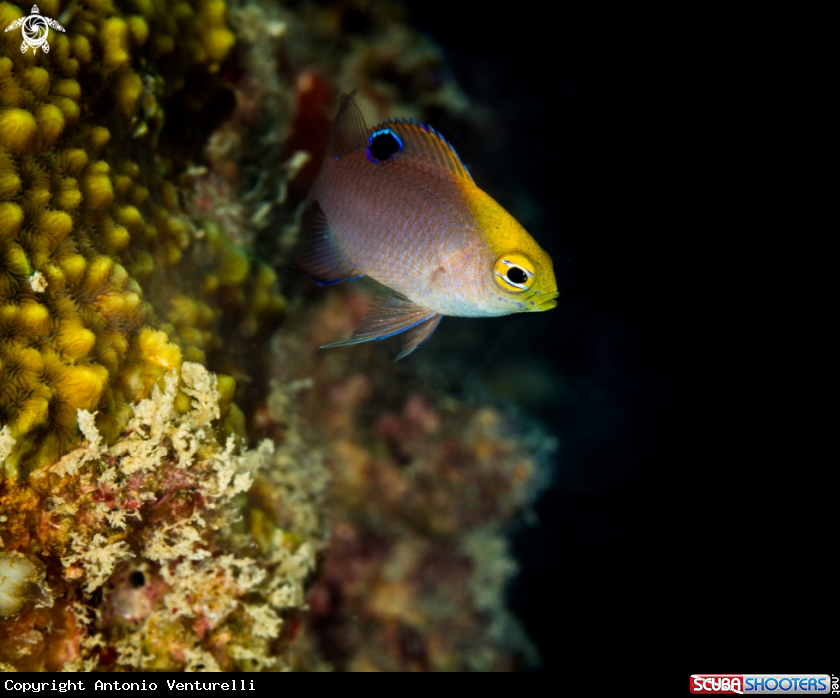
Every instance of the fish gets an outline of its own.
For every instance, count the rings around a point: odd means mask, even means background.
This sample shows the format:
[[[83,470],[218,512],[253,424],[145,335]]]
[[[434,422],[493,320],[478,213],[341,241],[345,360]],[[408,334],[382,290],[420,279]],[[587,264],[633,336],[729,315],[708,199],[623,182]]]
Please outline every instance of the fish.
[[[384,291],[373,297],[369,310],[349,338],[326,345],[322,348],[345,346],[403,334],[402,348],[395,360],[403,359],[429,339],[444,316],[469,317],[494,317],[520,312],[542,312],[555,307],[558,292],[551,258],[515,218],[477,185],[452,146],[433,127],[405,119],[391,119],[369,129],[351,94],[342,95],[321,168],[302,209],[300,236],[295,253],[297,264],[314,281],[322,286],[367,276],[380,284]]]

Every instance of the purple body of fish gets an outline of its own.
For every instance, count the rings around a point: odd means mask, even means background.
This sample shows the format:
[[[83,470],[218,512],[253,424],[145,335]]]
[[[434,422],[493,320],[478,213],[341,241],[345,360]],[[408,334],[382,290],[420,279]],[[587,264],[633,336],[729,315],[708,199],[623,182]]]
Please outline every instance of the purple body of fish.
[[[325,159],[304,211],[302,240],[296,256],[301,267],[318,283],[331,283],[364,275],[373,278],[394,293],[375,299],[370,311],[350,339],[335,344],[341,345],[376,339],[407,331],[400,359],[430,337],[442,315],[484,317],[551,308],[557,295],[550,258],[508,213],[477,186],[451,146],[431,128],[413,122],[395,121],[367,129],[353,100],[345,96],[335,124]]]

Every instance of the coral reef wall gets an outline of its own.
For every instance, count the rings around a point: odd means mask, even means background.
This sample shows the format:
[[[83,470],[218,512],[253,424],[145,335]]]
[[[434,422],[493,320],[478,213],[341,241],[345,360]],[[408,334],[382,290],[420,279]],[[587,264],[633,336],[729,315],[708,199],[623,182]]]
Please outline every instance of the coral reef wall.
[[[273,291],[273,273],[256,271],[223,230],[186,215],[180,201],[177,176],[188,168],[215,124],[200,113],[213,108],[220,89],[217,72],[236,40],[227,23],[224,1],[186,3],[136,2],[124,13],[114,3],[41,3],[41,13],[59,18],[67,31],[50,33],[51,52],[20,51],[20,32],[0,33],[0,303],[0,334],[5,338],[0,351],[0,414],[8,437],[15,442],[5,460],[5,476],[14,477],[55,461],[80,442],[77,409],[95,410],[98,430],[108,442],[121,433],[129,417],[128,405],[149,396],[154,383],[185,360],[205,363],[206,353],[222,344],[219,327],[226,310],[251,315],[282,312],[282,300]],[[24,14],[18,6],[1,3],[0,23],[5,27]],[[221,390],[231,402],[233,384],[226,378]]]
[[[1,608],[0,660],[18,669],[238,669],[247,670],[289,666],[280,646],[289,639],[280,613],[303,606],[303,584],[315,566],[315,554],[326,536],[320,512],[327,475],[316,449],[302,450],[298,439],[290,438],[277,450],[267,441],[243,455],[236,455],[235,436],[219,442],[213,424],[221,418],[216,377],[198,364],[185,362],[180,371],[167,374],[163,387],[155,386],[152,397],[135,405],[124,435],[111,447],[106,446],[90,412],[80,411],[80,423],[88,445],[71,452],[56,464],[29,475],[28,486],[7,490],[0,503],[3,519],[0,565],[27,562],[37,578],[26,585],[0,578],[0,592],[14,601]],[[268,493],[255,504],[244,494],[250,490]],[[249,533],[255,519],[261,522],[258,538]],[[184,394],[190,402],[185,411],[177,405]]]
[[[444,395],[401,389],[368,349],[324,353],[316,348],[352,327],[368,299],[363,289],[318,296],[293,267],[290,254],[298,232],[297,211],[322,158],[337,92],[353,88],[369,122],[396,115],[420,118],[431,109],[468,123],[477,114],[446,71],[440,51],[403,23],[400,6],[391,2],[269,3],[137,0],[45,1],[38,8],[67,30],[49,32],[49,52],[20,51],[20,31],[0,32],[0,666],[25,670],[507,669],[535,662],[535,653],[503,603],[504,585],[516,569],[506,550],[506,531],[544,484],[548,440],[496,411],[459,404]],[[27,15],[30,5],[0,1],[0,29]]]
[[[380,346],[360,345],[351,352],[319,350],[330,337],[351,330],[370,300],[365,290],[351,286],[300,315],[292,314],[285,330],[274,337],[273,390],[262,419],[267,435],[284,426],[291,412],[317,436],[333,479],[326,510],[333,531],[322,570],[309,595],[309,625],[325,658],[338,668],[352,670],[501,670],[534,665],[539,659],[516,619],[505,609],[504,589],[517,567],[509,553],[506,535],[515,518],[527,513],[538,492],[548,483],[550,456],[556,444],[536,426],[497,409],[466,404],[423,386],[423,382],[382,368]]]

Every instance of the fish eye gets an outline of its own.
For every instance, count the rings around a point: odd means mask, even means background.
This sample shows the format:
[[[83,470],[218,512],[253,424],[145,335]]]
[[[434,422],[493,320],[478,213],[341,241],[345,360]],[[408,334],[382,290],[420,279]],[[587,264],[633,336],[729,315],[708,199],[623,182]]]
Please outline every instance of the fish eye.
[[[391,129],[386,128],[375,131],[371,134],[367,151],[370,159],[375,162],[383,162],[387,161],[395,154],[401,150],[403,146],[402,142],[399,138]]]
[[[535,278],[535,266],[531,259],[521,252],[511,252],[497,259],[494,265],[494,276],[498,286],[509,293],[519,293],[528,289],[533,285]]]

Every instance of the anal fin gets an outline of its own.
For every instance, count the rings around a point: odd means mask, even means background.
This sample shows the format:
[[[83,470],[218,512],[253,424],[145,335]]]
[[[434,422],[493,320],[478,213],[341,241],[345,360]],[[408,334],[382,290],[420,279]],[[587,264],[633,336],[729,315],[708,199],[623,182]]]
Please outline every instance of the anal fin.
[[[407,356],[427,341],[436,329],[442,317],[439,313],[435,315],[407,330],[403,336],[403,341],[402,350],[395,360],[398,361]]]
[[[296,262],[310,278],[320,285],[334,284],[359,275],[355,270],[329,227],[328,219],[316,200],[308,204],[303,213],[301,231],[295,253]]]
[[[388,296],[380,295],[373,298],[370,308],[350,338],[326,345],[322,348],[345,346],[375,340],[380,340],[407,331],[411,332],[406,336],[403,346],[403,350],[397,359],[401,358],[411,352],[431,335],[440,319],[440,315],[399,296]]]

